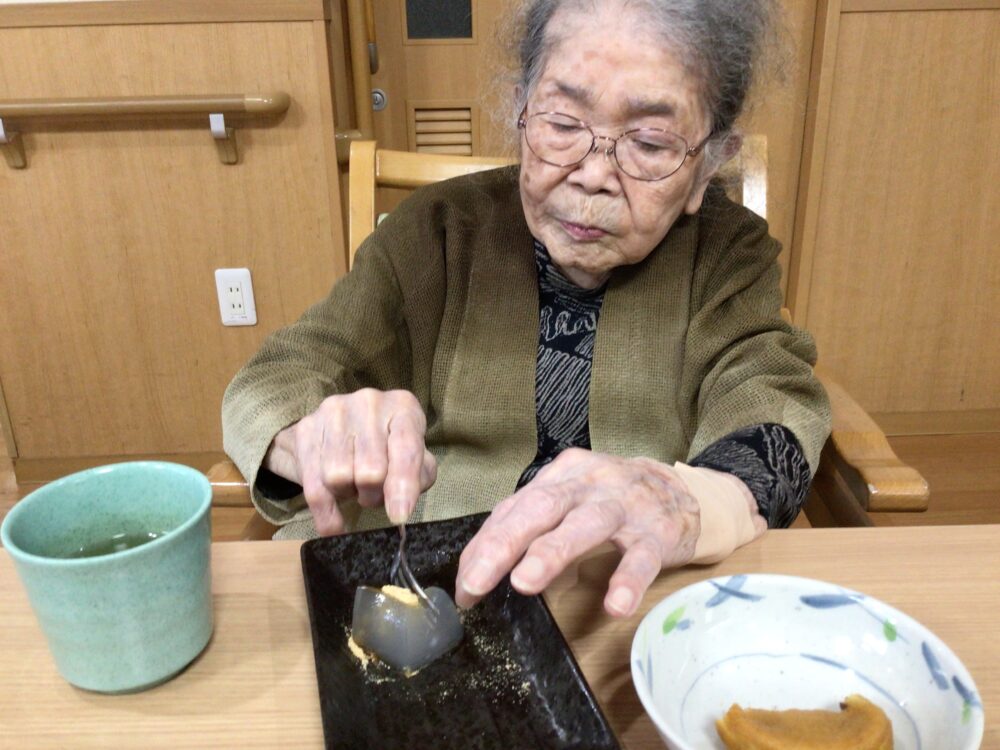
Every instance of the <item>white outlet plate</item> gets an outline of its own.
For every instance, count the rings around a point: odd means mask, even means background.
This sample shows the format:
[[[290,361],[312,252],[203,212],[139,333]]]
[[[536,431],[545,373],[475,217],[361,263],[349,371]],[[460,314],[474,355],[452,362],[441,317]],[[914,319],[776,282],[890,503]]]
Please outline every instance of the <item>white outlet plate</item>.
[[[257,318],[250,272],[248,268],[229,268],[227,269],[216,269],[215,276],[220,313],[223,326],[249,326],[257,324]]]

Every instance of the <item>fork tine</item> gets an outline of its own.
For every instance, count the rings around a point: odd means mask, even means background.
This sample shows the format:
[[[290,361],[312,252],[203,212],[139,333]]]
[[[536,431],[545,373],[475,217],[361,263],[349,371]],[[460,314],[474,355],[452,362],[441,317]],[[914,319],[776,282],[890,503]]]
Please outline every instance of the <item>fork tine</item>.
[[[405,551],[405,543],[406,539],[405,524],[399,525],[400,537],[400,542],[397,554],[399,564],[397,573],[404,579],[407,587],[417,595],[420,600],[427,608],[433,619],[436,620],[438,612],[436,605],[432,602],[423,589],[418,583],[409,566]]]
[[[397,548],[390,567],[389,576],[389,582],[398,583],[400,579],[400,558],[401,560],[400,550]]]
[[[408,565],[404,563],[401,567],[402,574],[408,586],[429,609],[436,613],[437,607],[430,599],[414,577]]]

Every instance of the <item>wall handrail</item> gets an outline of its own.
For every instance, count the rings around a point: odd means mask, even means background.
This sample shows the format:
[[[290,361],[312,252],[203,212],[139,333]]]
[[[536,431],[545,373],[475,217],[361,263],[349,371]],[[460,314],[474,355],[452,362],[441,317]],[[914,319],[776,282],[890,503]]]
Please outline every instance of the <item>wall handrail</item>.
[[[212,114],[210,113],[276,115],[286,111],[290,105],[290,96],[284,92],[279,91],[256,94],[233,94],[109,97],[58,98],[48,99],[0,99],[0,118],[21,121],[32,118],[147,116]]]
[[[220,159],[224,164],[237,164],[238,158],[234,128],[227,126],[225,116],[277,116],[287,111],[291,102],[290,96],[282,91],[251,94],[180,95],[111,97],[74,97],[46,99],[33,98],[0,100],[0,150],[11,168],[22,169],[27,166],[23,140],[18,132],[10,127],[16,124],[21,127],[33,120],[47,120],[68,118],[89,120],[96,119],[145,117],[184,117],[208,115],[211,133],[217,146]]]

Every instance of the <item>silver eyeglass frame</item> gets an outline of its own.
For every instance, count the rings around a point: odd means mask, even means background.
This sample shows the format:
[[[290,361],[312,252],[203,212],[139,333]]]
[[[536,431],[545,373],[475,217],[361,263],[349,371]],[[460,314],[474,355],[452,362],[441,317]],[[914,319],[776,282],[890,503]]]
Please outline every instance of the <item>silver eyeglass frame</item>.
[[[598,135],[586,122],[565,113],[552,111],[538,112],[528,115],[526,106],[519,116],[517,122],[518,129],[525,132],[525,142],[533,154],[544,163],[561,168],[577,166],[592,154],[601,151],[597,140],[610,141],[610,145],[604,149],[605,156],[612,156],[619,171],[633,179],[648,182],[656,182],[666,179],[679,171],[684,165],[689,157],[694,158],[700,153],[712,136],[712,131],[696,146],[689,147],[686,139],[675,132],[660,128],[635,128],[624,131],[616,136]],[[638,177],[625,170],[617,156],[616,148],[619,141],[626,136],[641,131],[656,131],[679,139],[686,147],[683,158],[678,166],[672,171],[661,177],[652,178]],[[527,136],[527,124],[529,119],[546,115],[556,115],[576,122],[591,134],[592,142],[584,155],[578,160],[564,164],[553,162],[540,156],[532,146]]]

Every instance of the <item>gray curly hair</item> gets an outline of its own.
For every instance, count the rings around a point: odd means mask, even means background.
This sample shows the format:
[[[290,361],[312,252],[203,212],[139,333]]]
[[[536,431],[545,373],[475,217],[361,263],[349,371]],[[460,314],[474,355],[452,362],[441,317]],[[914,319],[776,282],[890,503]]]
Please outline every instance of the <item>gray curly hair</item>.
[[[706,147],[707,164],[717,168],[729,155],[726,145],[746,102],[749,91],[766,67],[773,76],[782,77],[785,56],[785,41],[776,0],[615,0],[645,12],[651,25],[671,48],[679,50],[689,72],[699,81],[704,105],[710,119],[712,136]],[[524,0],[507,33],[507,49],[519,60],[515,101],[515,117],[521,112],[544,70],[554,39],[546,31],[551,18],[562,9],[586,10],[605,0]]]

